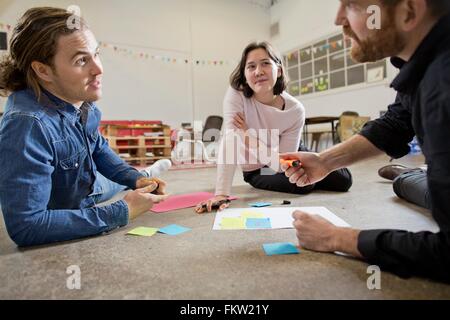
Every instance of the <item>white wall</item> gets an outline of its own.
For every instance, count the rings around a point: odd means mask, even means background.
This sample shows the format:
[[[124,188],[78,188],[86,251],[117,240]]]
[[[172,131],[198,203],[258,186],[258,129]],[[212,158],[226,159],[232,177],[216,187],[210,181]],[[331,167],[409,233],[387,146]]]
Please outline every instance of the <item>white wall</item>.
[[[280,28],[280,34],[272,40],[273,44],[282,52],[286,52],[312,42],[316,40],[334,33],[340,31],[340,27],[334,25],[335,18],[339,4],[338,0],[280,0],[276,5],[271,8],[271,23],[279,22]],[[324,115],[337,116],[343,111],[348,110],[354,110],[365,116],[369,116],[373,119],[378,117],[381,110],[386,110],[386,106],[395,100],[395,91],[389,88],[389,80],[387,82],[370,87],[364,86],[355,90],[338,90],[327,93],[301,97],[300,100],[304,103],[307,113],[307,117]],[[388,77],[392,80],[396,73],[395,68],[388,64]]]
[[[66,8],[70,5],[78,5],[99,41],[111,43],[133,50],[151,54],[179,58],[232,61],[237,62],[245,45],[252,40],[269,39],[270,11],[263,7],[269,0],[95,0],[0,0],[0,21],[14,25],[17,19],[26,9],[34,6],[47,5]],[[104,97],[99,103],[104,119],[135,119],[160,120],[177,127],[183,122],[205,119],[208,114],[222,114],[222,100],[228,84],[229,75],[235,66],[233,62],[222,66],[194,66],[181,63],[172,64],[151,59],[147,60],[119,54],[105,47],[102,51],[102,59],[105,71],[104,80]]]
[[[51,5],[63,7],[73,4],[81,6],[83,16],[87,19],[99,40],[120,45],[126,48],[153,54],[183,58],[232,61],[228,66],[196,66],[181,64],[171,64],[153,60],[146,60],[118,54],[111,49],[103,48],[102,55],[105,70],[104,83],[104,97],[99,103],[106,119],[159,119],[176,127],[182,122],[205,119],[208,114],[222,114],[222,101],[229,77],[245,45],[252,40],[269,39],[269,23],[280,21],[280,35],[271,40],[280,51],[285,52],[340,30],[333,22],[339,2],[334,0],[281,0],[269,10],[262,7],[270,0],[99,0],[95,1],[81,0],[0,0],[0,22],[14,24],[24,10],[32,6]],[[395,92],[388,87],[388,82],[373,86],[360,88],[356,90],[339,90],[324,94],[301,97],[307,111],[307,116],[328,115],[337,115],[346,110],[354,110],[374,118],[394,100]],[[397,71],[389,64],[388,73],[391,79]]]

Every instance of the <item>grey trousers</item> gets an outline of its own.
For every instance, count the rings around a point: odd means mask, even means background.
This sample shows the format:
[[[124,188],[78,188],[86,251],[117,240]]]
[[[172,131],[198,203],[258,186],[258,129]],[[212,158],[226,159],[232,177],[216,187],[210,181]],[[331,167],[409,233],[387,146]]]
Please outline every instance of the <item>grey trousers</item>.
[[[409,172],[404,173],[400,175],[394,180],[393,185],[394,192],[401,198],[427,209],[430,209],[430,203],[428,186],[427,179],[427,172],[421,169],[416,169]]]

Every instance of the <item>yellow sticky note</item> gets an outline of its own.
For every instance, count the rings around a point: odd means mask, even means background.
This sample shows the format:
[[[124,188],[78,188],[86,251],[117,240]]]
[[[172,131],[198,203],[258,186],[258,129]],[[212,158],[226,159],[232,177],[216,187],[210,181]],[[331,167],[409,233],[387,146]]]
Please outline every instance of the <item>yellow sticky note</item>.
[[[144,236],[149,237],[154,235],[160,229],[155,228],[143,227],[138,227],[128,232],[127,234],[131,235]]]
[[[265,218],[264,214],[260,213],[258,213],[250,211],[246,211],[241,214],[241,217],[245,219],[254,218],[256,219],[261,218]]]
[[[245,219],[241,218],[237,218],[223,217],[220,224],[222,230],[228,230],[245,229]]]

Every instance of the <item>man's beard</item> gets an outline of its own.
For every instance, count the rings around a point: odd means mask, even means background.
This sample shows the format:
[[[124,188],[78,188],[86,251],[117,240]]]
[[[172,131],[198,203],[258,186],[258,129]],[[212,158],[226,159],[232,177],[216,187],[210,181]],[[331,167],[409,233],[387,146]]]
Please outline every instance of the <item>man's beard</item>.
[[[344,34],[352,38],[357,44],[352,46],[351,53],[352,59],[360,63],[369,62],[374,62],[389,57],[398,55],[405,47],[405,42],[398,32],[392,22],[385,22],[384,27],[379,30],[375,30],[373,34],[364,40],[360,40],[350,27],[344,27]]]

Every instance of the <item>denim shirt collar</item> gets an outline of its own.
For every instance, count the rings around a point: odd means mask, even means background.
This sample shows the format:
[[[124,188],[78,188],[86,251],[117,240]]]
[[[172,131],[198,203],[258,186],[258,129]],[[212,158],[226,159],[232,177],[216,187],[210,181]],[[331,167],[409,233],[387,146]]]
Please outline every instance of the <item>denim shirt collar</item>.
[[[45,89],[41,88],[42,92],[41,96],[39,100],[39,103],[46,107],[54,109],[63,116],[67,118],[72,123],[70,124],[74,124],[79,120],[80,114],[80,109],[65,101],[57,97]],[[87,105],[90,111],[93,104],[87,102],[83,102],[83,105]]]
[[[392,82],[390,86],[399,92],[404,92],[412,90],[417,87],[424,75],[428,67],[439,53],[446,49],[450,40],[450,13],[440,19],[424,39],[408,62],[405,61],[398,57],[392,57],[391,62],[395,67],[400,69],[400,72]]]

